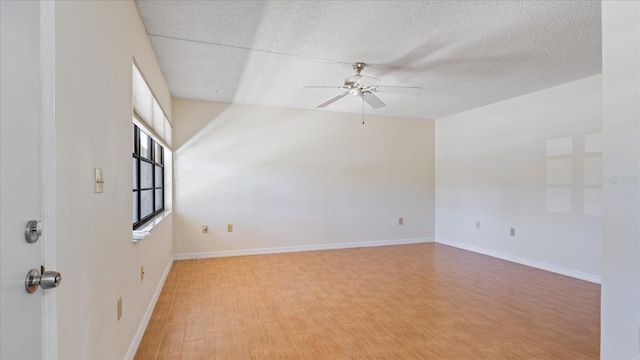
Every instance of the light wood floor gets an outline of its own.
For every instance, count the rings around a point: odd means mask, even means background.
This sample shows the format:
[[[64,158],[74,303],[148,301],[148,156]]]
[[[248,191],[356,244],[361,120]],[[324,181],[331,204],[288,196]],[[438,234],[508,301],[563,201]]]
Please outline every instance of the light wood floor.
[[[600,321],[600,285],[582,281],[438,244],[423,244],[183,261],[174,262],[135,359],[465,359],[597,359],[599,355]]]

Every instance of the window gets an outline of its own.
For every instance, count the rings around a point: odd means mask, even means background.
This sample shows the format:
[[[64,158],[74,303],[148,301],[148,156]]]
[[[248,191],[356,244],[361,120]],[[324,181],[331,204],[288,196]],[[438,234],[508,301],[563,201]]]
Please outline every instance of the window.
[[[133,202],[132,221],[134,230],[142,226],[167,209],[171,210],[171,197],[165,198],[165,194],[171,193],[171,180],[172,162],[171,148],[172,126],[141,72],[134,62],[132,66],[133,138],[133,149],[132,168],[133,172],[132,195]]]
[[[138,126],[134,125],[133,162],[133,229],[136,229],[155,216],[164,211],[164,147],[142,130]]]

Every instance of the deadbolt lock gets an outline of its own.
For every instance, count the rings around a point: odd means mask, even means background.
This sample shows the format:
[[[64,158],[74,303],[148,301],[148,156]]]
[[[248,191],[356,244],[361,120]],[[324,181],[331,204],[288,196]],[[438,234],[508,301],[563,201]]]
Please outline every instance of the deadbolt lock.
[[[38,220],[30,220],[27,224],[25,228],[25,238],[28,243],[33,243],[37,242],[39,238],[42,234],[42,222]]]

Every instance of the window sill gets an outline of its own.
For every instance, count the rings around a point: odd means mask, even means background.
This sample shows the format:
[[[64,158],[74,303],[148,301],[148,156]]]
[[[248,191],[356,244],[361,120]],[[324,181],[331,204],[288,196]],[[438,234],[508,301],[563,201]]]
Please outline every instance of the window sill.
[[[155,227],[161,223],[168,215],[172,213],[172,210],[166,210],[148,222],[144,227],[134,230],[134,232],[143,233],[148,233]],[[147,235],[145,236],[134,236],[132,240],[133,243],[136,243],[145,238],[149,236]]]

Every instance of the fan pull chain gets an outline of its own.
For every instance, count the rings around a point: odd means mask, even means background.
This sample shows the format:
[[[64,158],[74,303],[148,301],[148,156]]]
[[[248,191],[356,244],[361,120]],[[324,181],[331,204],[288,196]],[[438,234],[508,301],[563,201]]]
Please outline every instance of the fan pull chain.
[[[364,117],[364,96],[362,96],[362,124],[365,124]]]

